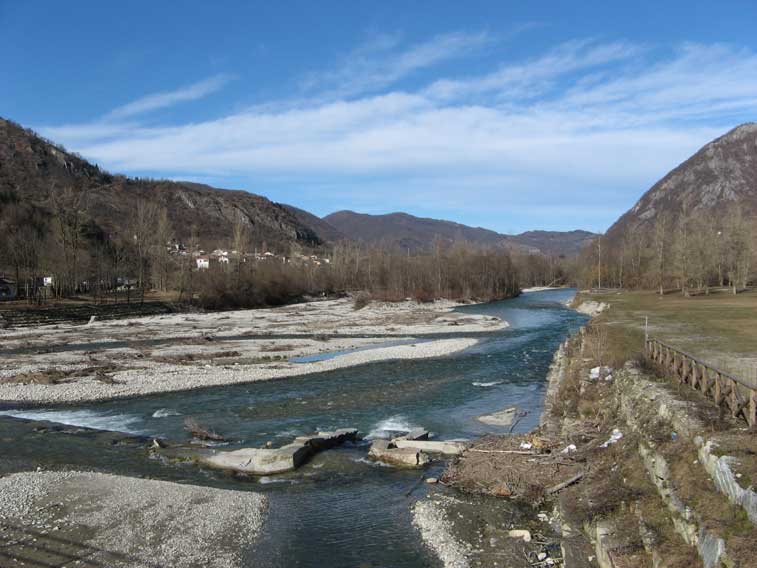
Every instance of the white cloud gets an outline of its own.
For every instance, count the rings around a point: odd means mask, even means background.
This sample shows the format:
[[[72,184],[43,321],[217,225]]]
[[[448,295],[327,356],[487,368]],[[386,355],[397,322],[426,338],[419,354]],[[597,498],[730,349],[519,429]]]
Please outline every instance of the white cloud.
[[[176,90],[152,94],[148,95],[116,108],[109,112],[105,119],[119,120],[136,116],[156,110],[170,107],[182,102],[197,100],[219,90],[230,80],[230,76],[221,74]]]
[[[414,92],[395,91],[336,100],[317,94],[312,100],[280,101],[209,121],[162,128],[149,128],[116,120],[207,93],[216,83],[140,99],[109,114],[110,123],[41,129],[43,133],[117,171],[204,177],[232,177],[249,181],[247,188],[276,196],[277,188],[296,185],[303,191],[335,186],[343,194],[369,184],[373,208],[425,202],[432,190],[438,207],[523,208],[538,195],[545,203],[578,211],[596,201],[596,192],[602,192],[608,201],[627,208],[649,185],[703,144],[757,111],[757,53],[722,45],[685,45],[666,56],[648,48],[626,44],[585,41],[561,45],[542,56],[505,65],[475,77],[440,79]],[[449,36],[443,41],[417,46],[393,61],[381,80],[357,63],[354,73],[340,67],[337,80],[352,93],[390,82],[476,43],[462,36]],[[599,230],[616,216],[583,218],[577,213],[569,222]],[[397,40],[385,36],[372,50],[396,50]]]

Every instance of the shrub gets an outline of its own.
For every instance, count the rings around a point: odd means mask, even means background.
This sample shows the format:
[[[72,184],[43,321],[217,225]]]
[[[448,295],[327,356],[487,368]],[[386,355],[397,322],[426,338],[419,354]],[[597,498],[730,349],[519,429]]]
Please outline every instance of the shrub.
[[[372,299],[371,295],[366,292],[360,292],[354,297],[353,306],[354,310],[358,310],[362,309],[371,303]]]

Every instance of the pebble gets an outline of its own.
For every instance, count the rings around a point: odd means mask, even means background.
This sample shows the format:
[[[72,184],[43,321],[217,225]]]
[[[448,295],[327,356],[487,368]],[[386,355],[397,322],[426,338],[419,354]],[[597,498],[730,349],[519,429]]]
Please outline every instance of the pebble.
[[[529,530],[523,529],[513,529],[508,531],[508,536],[512,538],[520,538],[527,542],[531,542],[531,534]]]

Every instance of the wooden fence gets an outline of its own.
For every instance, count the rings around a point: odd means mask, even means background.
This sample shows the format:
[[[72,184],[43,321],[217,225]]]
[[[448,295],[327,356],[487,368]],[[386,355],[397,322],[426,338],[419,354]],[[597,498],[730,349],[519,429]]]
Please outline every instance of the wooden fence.
[[[645,351],[647,358],[659,365],[681,384],[685,384],[701,392],[729,411],[734,418],[743,418],[751,428],[757,424],[757,391],[745,381],[712,366],[684,352],[653,338],[648,338],[645,343]]]

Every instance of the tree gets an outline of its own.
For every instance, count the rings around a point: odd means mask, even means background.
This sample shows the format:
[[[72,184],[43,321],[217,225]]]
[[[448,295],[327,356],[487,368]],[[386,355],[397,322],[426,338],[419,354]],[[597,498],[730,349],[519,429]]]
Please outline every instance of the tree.
[[[236,267],[237,282],[241,282],[242,265],[249,250],[250,244],[250,236],[248,226],[249,221],[240,211],[238,216],[234,223],[233,230],[233,244],[232,248],[236,253]]]
[[[753,240],[752,227],[745,218],[740,207],[736,206],[731,208],[726,216],[724,226],[725,258],[726,273],[732,290],[735,295],[739,287],[743,288],[747,285],[751,268]]]
[[[666,272],[666,250],[667,246],[666,239],[667,226],[668,222],[666,212],[660,212],[657,216],[655,222],[655,243],[656,265],[659,295],[664,294],[664,288]]]
[[[136,203],[131,221],[131,233],[136,254],[137,272],[137,280],[140,287],[144,288],[149,275],[150,267],[150,253],[151,249],[156,243],[156,235],[155,228],[158,218],[158,207],[153,203],[143,199],[138,199]]]
[[[173,237],[173,229],[166,209],[162,207],[157,209],[157,222],[155,228],[154,243],[150,250],[152,259],[151,263],[154,269],[153,277],[157,277],[154,285],[160,290],[165,292],[168,288],[168,281],[171,263],[171,259],[168,246]]]
[[[687,200],[683,203],[681,212],[677,220],[675,244],[674,248],[675,254],[675,264],[678,274],[681,291],[684,296],[689,296],[689,284],[691,265],[691,260],[694,254],[693,247],[694,241],[691,237],[691,232],[692,218]]]
[[[59,295],[66,295],[76,292],[79,285],[82,236],[82,228],[85,216],[86,192],[69,187],[59,191],[53,186],[48,193],[56,229],[56,241],[61,253],[57,257],[58,273],[56,278]]]

